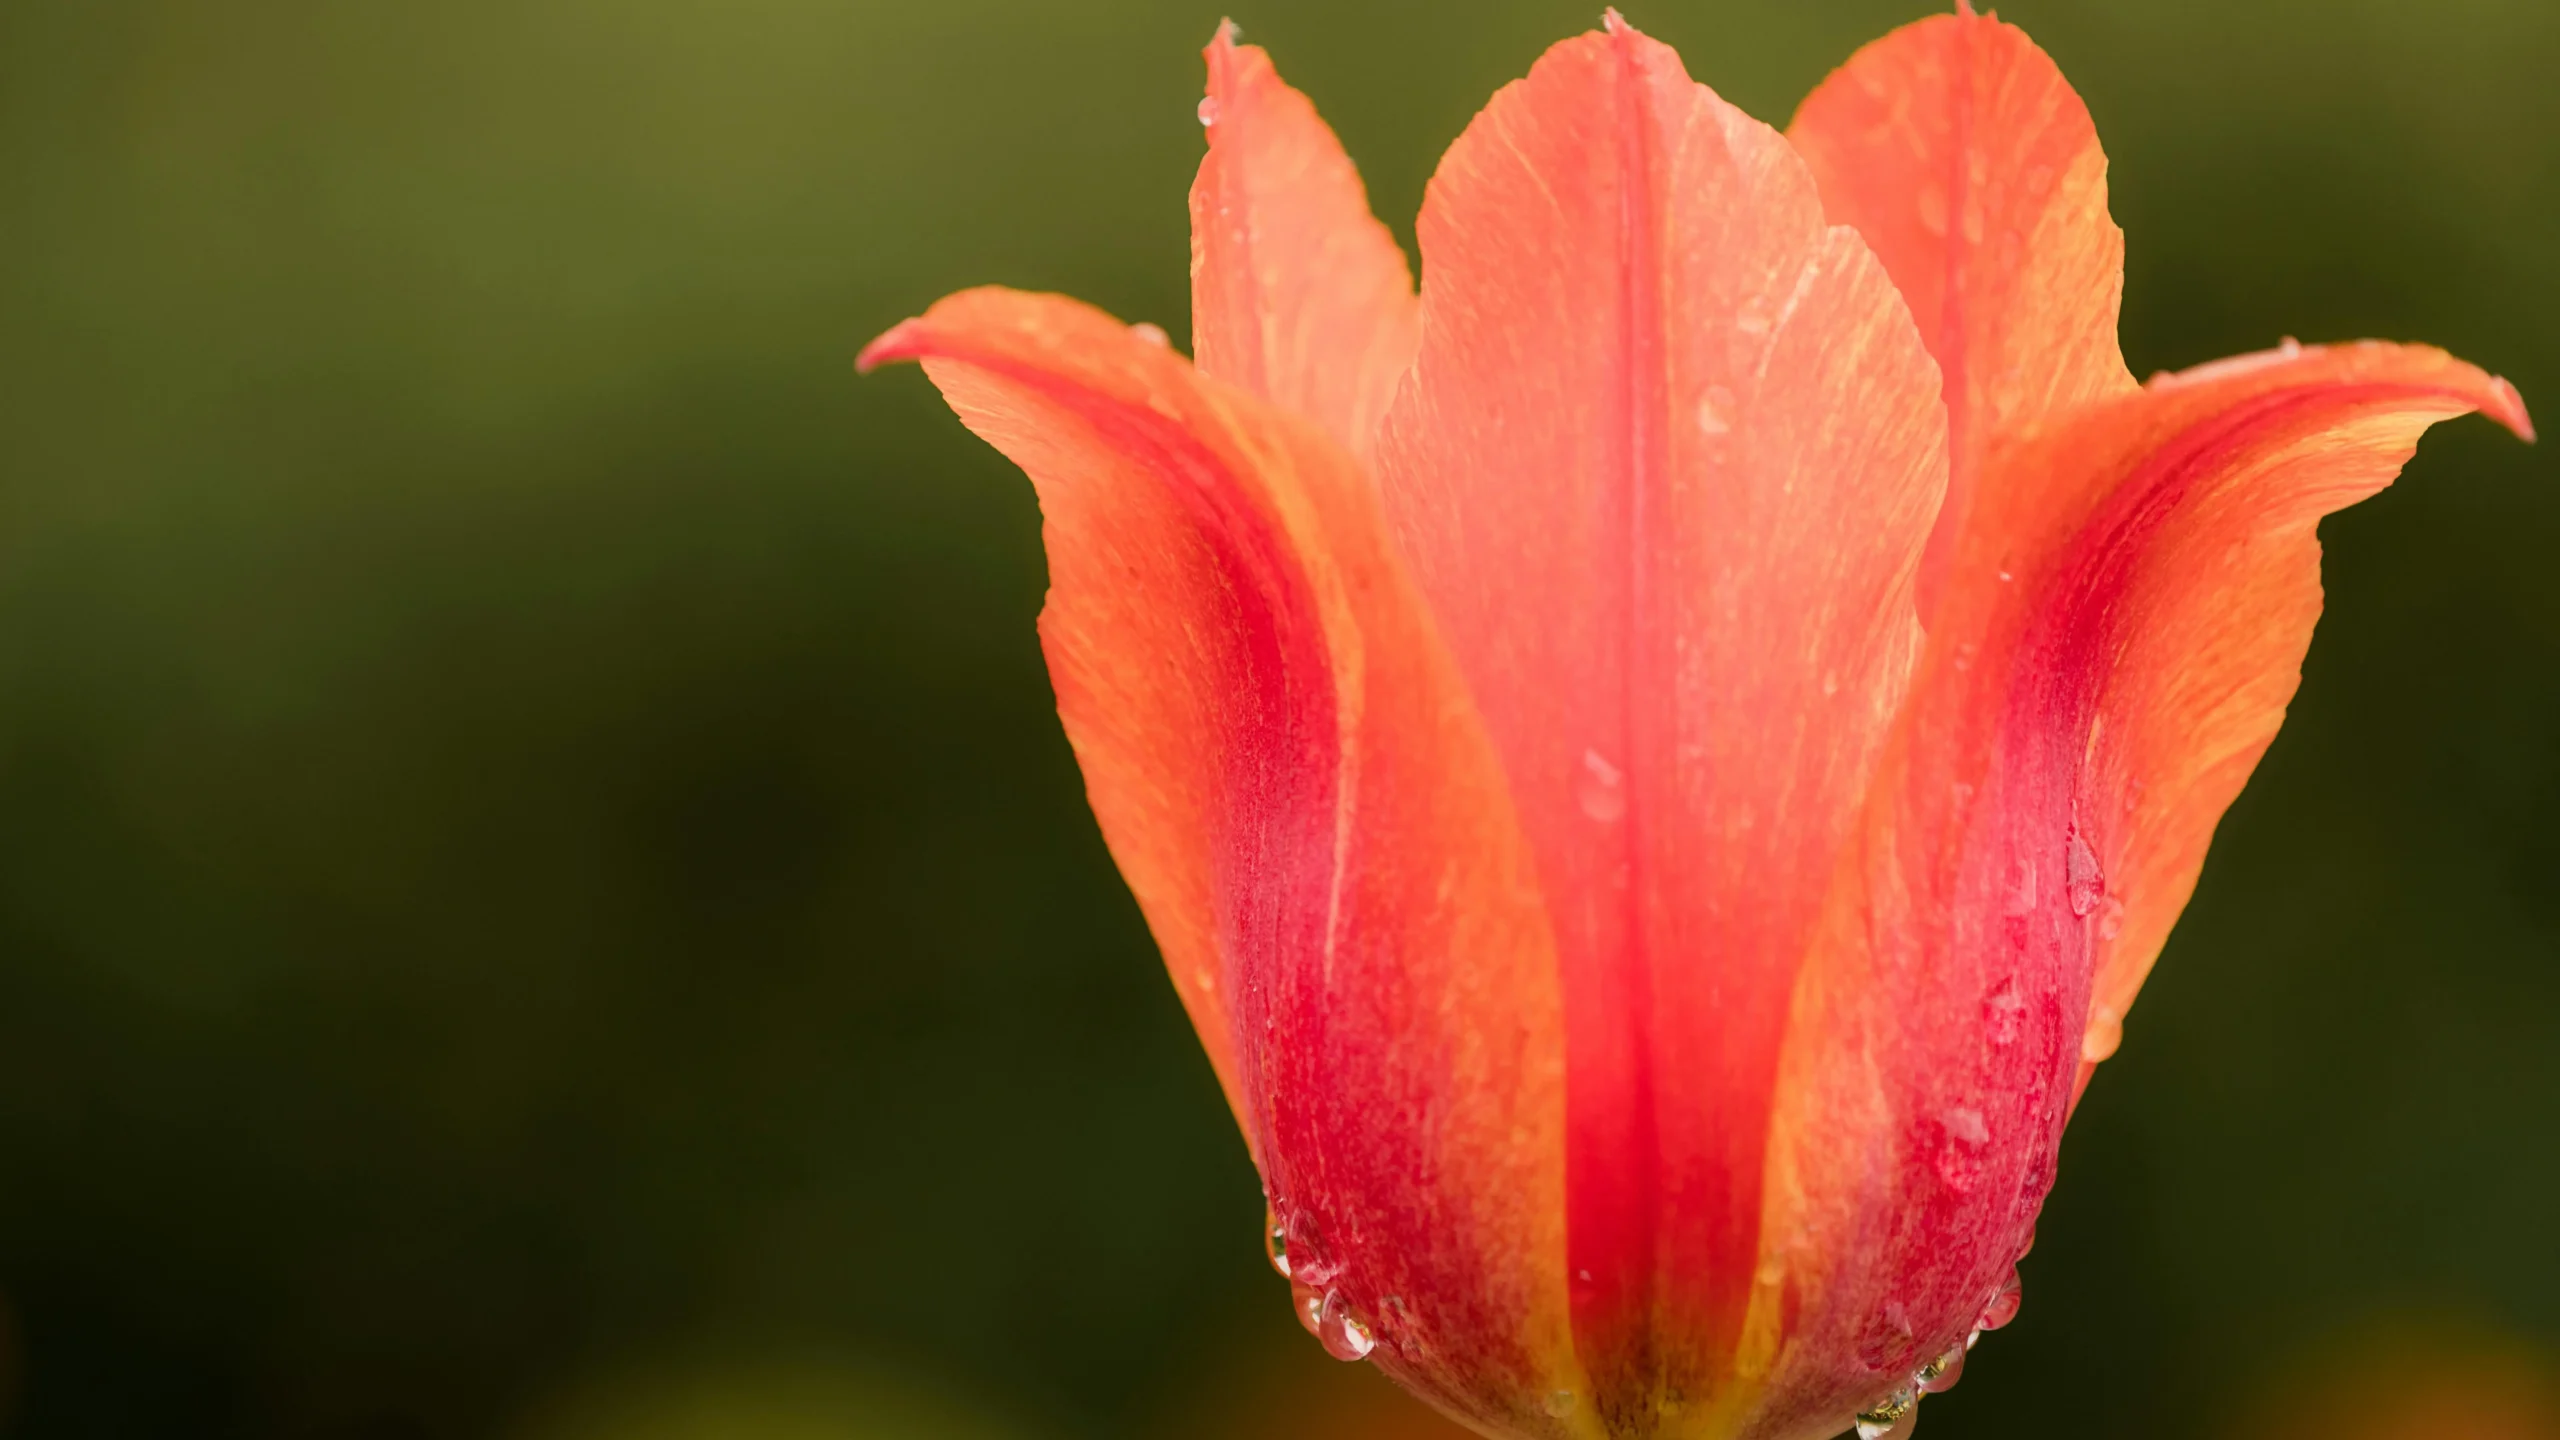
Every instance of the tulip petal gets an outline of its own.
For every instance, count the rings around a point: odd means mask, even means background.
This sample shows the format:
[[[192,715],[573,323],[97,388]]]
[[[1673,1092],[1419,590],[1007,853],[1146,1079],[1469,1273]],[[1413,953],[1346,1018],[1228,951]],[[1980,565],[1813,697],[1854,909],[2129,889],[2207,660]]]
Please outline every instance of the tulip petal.
[[[1236,45],[1233,24],[1225,24],[1207,49],[1208,87],[1202,110],[1210,145],[1191,190],[1194,346],[1199,369],[1315,421],[1364,459],[1415,346],[1418,310],[1406,261],[1387,228],[1372,216],[1357,170],[1307,98],[1284,83],[1261,47]]]
[[[1758,1248],[1767,1110],[1791,990],[1841,844],[1899,701],[1918,634],[1910,586],[1943,485],[1944,435],[1938,376],[1890,280],[1852,230],[1825,227],[1814,181],[1784,139],[1689,80],[1675,55],[1611,17],[1608,31],[1562,42],[1474,120],[1438,168],[1419,222],[1425,267],[1421,350],[1379,443],[1379,480],[1401,540],[1502,755],[1555,924],[1567,1019],[1570,1199],[1576,1335],[1605,1433],[1652,1433],[1667,1412],[1701,1433],[1740,1395],[1733,1359]]]
[[[1818,179],[1830,219],[1856,227],[1892,274],[1944,374],[1951,454],[1948,497],[1934,533],[1922,583],[1923,614],[1931,613],[1973,502],[1983,457],[1998,436],[2029,430],[2080,404],[2136,389],[2116,344],[2125,242],[2107,211],[2106,160],[2085,105],[2048,57],[2015,27],[1967,12],[1912,23],[1865,47],[1805,100],[1787,133]]]
[[[1953,568],[1921,675],[1794,1007],[1766,1228],[1787,1238],[1755,1315],[1783,1345],[1778,1393],[1796,1409],[1767,1417],[1769,1434],[1846,1414],[1962,1339],[2027,1242],[2084,1067],[2111,1050],[2116,1023],[2191,890],[2213,827],[2276,731],[2319,610],[2317,520],[2388,485],[2429,424],[2479,408],[2525,433],[2525,414],[2512,388],[2432,349],[2366,345],[2269,353],[2173,376],[1990,452],[1979,511]]]
[[[1137,895],[1254,1147],[1303,1297],[1365,1327],[1385,1368],[1450,1409],[1527,1433],[1546,1426],[1532,1398],[1575,1386],[1563,1273],[1561,998],[1533,865],[1481,722],[1389,542],[1367,475],[1318,427],[1209,377],[1097,311],[1060,298],[984,289],[954,296],[876,341],[864,360],[920,358],[964,422],[1022,466],[1039,492],[1052,577],[1041,631],[1064,720],[1105,836]]]
[[[2189,484],[2197,493],[2160,519],[2153,557],[2121,582],[2120,651],[2098,702],[2080,801],[2104,891],[2094,902],[2096,970],[2084,1058],[2093,1063],[2113,1052],[2123,1017],[2193,889],[2213,830],[2279,729],[2322,605],[2316,520],[2390,485],[2432,423],[2478,410],[2528,440],[2534,432],[2514,387],[2431,348],[2367,344],[2277,351],[2158,378],[2140,398],[2069,427],[2067,437],[2026,449],[2007,465],[2033,470],[2067,453],[2099,475],[2127,474],[2109,490]],[[2164,475],[2178,454],[2225,446],[2192,481]]]

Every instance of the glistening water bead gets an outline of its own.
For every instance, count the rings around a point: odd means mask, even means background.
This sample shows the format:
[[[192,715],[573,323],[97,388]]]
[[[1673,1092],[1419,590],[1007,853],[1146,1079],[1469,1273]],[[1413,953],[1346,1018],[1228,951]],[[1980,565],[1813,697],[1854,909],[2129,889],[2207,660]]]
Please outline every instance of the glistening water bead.
[[[1880,1440],[1907,1435],[1916,1416],[1919,1394],[1913,1386],[1906,1384],[1872,1407],[1857,1414],[1854,1423],[1859,1440]]]
[[[1354,1362],[1366,1359],[1375,1347],[1375,1336],[1369,1325],[1354,1312],[1339,1290],[1326,1292],[1321,1304],[1317,1337],[1328,1353],[1338,1360]]]
[[[1915,1430],[1919,1401],[1928,1395],[1943,1393],[1955,1387],[1962,1375],[1968,1354],[1986,1332],[2007,1325],[2018,1313],[2021,1291],[2015,1269],[1986,1302],[1974,1326],[1964,1338],[1915,1372],[1910,1379],[1882,1400],[1853,1417],[1858,1440],[1902,1440]]]

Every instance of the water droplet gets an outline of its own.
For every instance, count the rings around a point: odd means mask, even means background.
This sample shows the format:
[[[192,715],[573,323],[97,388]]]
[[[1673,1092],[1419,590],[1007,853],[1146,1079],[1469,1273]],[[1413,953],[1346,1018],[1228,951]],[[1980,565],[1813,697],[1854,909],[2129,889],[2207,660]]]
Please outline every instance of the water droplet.
[[[1311,1334],[1321,1338],[1325,1298],[1324,1293],[1306,1285],[1293,1285],[1293,1307],[1301,1326]]]
[[[1959,1106],[1945,1110],[1938,1121],[1939,1139],[1934,1167],[1942,1182],[1958,1194],[1968,1193],[1980,1179],[1983,1169],[1982,1148],[1989,1138],[1989,1131],[1980,1110]]]
[[[1968,1353],[1976,1346],[1985,1332],[1977,1327],[1969,1331],[1963,1343],[1963,1347]]]
[[[2037,907],[2038,889],[2037,867],[2031,858],[2021,857],[2013,863],[2004,900],[2004,913],[2011,916],[2023,916],[2033,913]]]
[[[1603,823],[1611,823],[1623,818],[1627,805],[1623,773],[1595,750],[1586,750],[1582,760],[1581,773],[1577,779],[1576,794],[1581,808],[1590,819]]]
[[[2123,1017],[2105,1006],[2093,1007],[2082,1041],[2081,1054],[2083,1060],[2092,1063],[2102,1062],[2115,1054],[2122,1041]]]
[[[1957,1344],[1922,1368],[1914,1377],[1916,1390],[1924,1394],[1938,1394],[1954,1388],[1961,1376],[1970,1344],[1969,1340]]]
[[[1982,1331],[1995,1331],[2009,1324],[2016,1316],[2022,1303],[2022,1292],[2019,1278],[2013,1268],[2004,1282],[1986,1302],[1976,1322],[1976,1327]]]
[[[2105,880],[2096,851],[2076,830],[2070,837],[2066,862],[2066,890],[2070,906],[2075,916],[2085,917],[2095,910],[2105,895]]]
[[[1561,1418],[1567,1416],[1575,1409],[1577,1402],[1574,1392],[1568,1389],[1559,1389],[1546,1396],[1543,1402],[1543,1409],[1550,1417]]]
[[[1200,101],[1196,111],[1199,122],[1205,127],[1216,125],[1219,113],[1219,104],[1216,96],[1208,96]]]
[[[2006,569],[2002,569],[1997,572],[1997,579],[2003,583],[2011,583],[2014,578],[2013,573]]]
[[[2026,1002],[2014,977],[2006,977],[1984,998],[1983,1021],[1986,1036],[1993,1045],[2003,1047],[2013,1044],[2019,1036]]]
[[[1896,1440],[1910,1433],[1910,1423],[1916,1416],[1918,1393],[1906,1384],[1873,1406],[1858,1413],[1854,1421],[1859,1440]]]
[[[1724,435],[1730,431],[1734,398],[1730,390],[1722,386],[1709,386],[1699,402],[1696,413],[1697,423],[1702,433],[1712,436]]]
[[[1138,322],[1129,327],[1131,335],[1148,344],[1160,347],[1169,347],[1171,338],[1163,328],[1150,322]]]
[[[1330,1283],[1339,1273],[1340,1268],[1329,1260],[1322,1245],[1318,1226],[1311,1210],[1300,1206],[1288,1217],[1282,1248],[1290,1263],[1292,1277],[1300,1284],[1320,1288]]]
[[[1324,1294],[1318,1313],[1318,1338],[1328,1353],[1338,1360],[1353,1362],[1365,1359],[1375,1348],[1376,1342],[1369,1325],[1355,1314],[1339,1289]]]
[[[2283,336],[2278,347],[2278,353],[2287,358],[2299,357],[2303,350],[2303,346],[2294,336]]]
[[[1275,1212],[1267,1209],[1266,1214],[1265,1238],[1266,1254],[1276,1271],[1285,1278],[1292,1274],[1288,1256],[1288,1239],[1286,1227],[1280,1222]]]
[[[2111,895],[2103,899],[2097,914],[2096,931],[2100,940],[2112,940],[2121,933],[2124,923],[2125,906],[2121,900]]]
[[[1904,1306],[1899,1301],[1889,1301],[1870,1322],[1861,1340],[1859,1352],[1861,1361],[1872,1371],[1909,1365],[1911,1358],[1913,1331]]]
[[[1839,677],[1836,672],[1826,671],[1822,680],[1822,692],[1825,697],[1831,697],[1836,695],[1840,685]]]

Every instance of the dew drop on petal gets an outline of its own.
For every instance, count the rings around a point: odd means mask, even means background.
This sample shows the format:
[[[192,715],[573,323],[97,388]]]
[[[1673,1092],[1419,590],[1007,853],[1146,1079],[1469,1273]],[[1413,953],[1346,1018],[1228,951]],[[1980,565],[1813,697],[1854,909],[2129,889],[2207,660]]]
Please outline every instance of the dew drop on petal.
[[[1888,1301],[1866,1326],[1859,1347],[1859,1359],[1870,1371],[1878,1371],[1911,1363],[1913,1332],[1905,1307],[1899,1301]]]
[[[2102,901],[2097,911],[2096,934],[2100,940],[2112,940],[2121,933],[2124,923],[2125,906],[2121,900],[2111,895]]]
[[[1317,1335],[1327,1352],[1339,1361],[1354,1362],[1363,1360],[1374,1350],[1376,1343],[1373,1331],[1352,1309],[1339,1290],[1332,1290],[1323,1296],[1318,1313]]]
[[[2015,1043],[2020,1034],[2026,1003],[2015,977],[2004,977],[1983,1001],[1983,1021],[1985,1037],[1996,1047],[2005,1047]]]
[[[1274,1211],[1267,1209],[1264,1239],[1267,1256],[1276,1271],[1285,1278],[1292,1273],[1288,1257],[1288,1240],[1286,1227],[1281,1223]]]
[[[1995,1331],[2007,1325],[2016,1317],[2022,1302],[2022,1293],[2019,1278],[2013,1269],[2001,1286],[1986,1302],[1976,1322],[1977,1328],[1982,1331]]]
[[[1969,1193],[1979,1181],[1983,1171],[1982,1151],[1991,1136],[1982,1113],[1973,1107],[1957,1106],[1943,1111],[1938,1120],[1939,1143],[1934,1166],[1942,1182],[1957,1194]]]
[[[1897,1440],[1909,1434],[1916,1415],[1919,1393],[1906,1384],[1872,1407],[1857,1413],[1854,1423],[1859,1440]]]
[[[1623,772],[1596,751],[1587,749],[1582,759],[1576,786],[1577,801],[1589,819],[1603,823],[1611,823],[1623,818],[1626,808]]]
[[[1696,415],[1698,427],[1702,433],[1712,436],[1724,435],[1730,431],[1734,398],[1730,390],[1722,386],[1709,386],[1697,406]]]
[[[1199,122],[1205,127],[1216,125],[1219,113],[1219,104],[1216,96],[1207,96],[1200,101],[1196,111]]]
[[[1170,347],[1170,337],[1162,327],[1150,322],[1137,322],[1129,327],[1131,335],[1148,344],[1160,347]]]
[[[2096,851],[2076,830],[2070,837],[2066,861],[2066,890],[2069,903],[2074,915],[2084,917],[2093,912],[2105,896],[2105,880]]]
[[[1920,1370],[1914,1377],[1916,1390],[1924,1394],[1938,1394],[1954,1388],[1960,1379],[1971,1343],[1969,1339],[1952,1347]]]
[[[1303,1284],[1295,1284],[1293,1288],[1293,1306],[1301,1327],[1321,1339],[1325,1293]]]

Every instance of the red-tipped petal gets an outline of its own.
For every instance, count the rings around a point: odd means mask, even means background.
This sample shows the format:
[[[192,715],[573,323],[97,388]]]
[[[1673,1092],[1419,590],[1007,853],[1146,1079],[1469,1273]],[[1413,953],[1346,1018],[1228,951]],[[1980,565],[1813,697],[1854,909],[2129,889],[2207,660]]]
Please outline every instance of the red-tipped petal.
[[[2084,411],[1987,457],[1983,498],[1930,635],[1930,652],[1795,1008],[1768,1221],[1814,1257],[1788,1323],[1781,1392],[1814,1400],[1807,1421],[1872,1400],[1855,1379],[1871,1364],[1875,1393],[1962,1338],[2029,1238],[2083,1066],[2112,1048],[2114,1026],[2192,888],[2211,830],[2277,729],[2319,609],[2317,520],[2387,485],[2430,423],[2478,408],[2525,429],[2513,389],[2432,349],[2369,345],[2284,352],[2206,368]]]
[[[1564,1306],[1561,999],[1532,867],[1491,746],[1419,599],[1392,552],[1367,479],[1349,453],[1313,426],[1214,379],[1092,309],[1059,298],[984,289],[953,296],[873,345],[870,360],[920,358],[964,422],[1024,467],[1040,494],[1052,579],[1041,630],[1065,723],[1105,834],[1147,915],[1249,1135],[1290,1241],[1295,1279],[1375,1337],[1377,1361],[1444,1406],[1529,1434],[1545,1426],[1536,1398],[1577,1385]]]
[[[1910,585],[1942,485],[1944,442],[1937,375],[1888,277],[1852,231],[1825,227],[1813,180],[1784,140],[1689,80],[1673,53],[1611,19],[1610,31],[1561,43],[1478,117],[1440,165],[1419,222],[1425,265],[1422,350],[1381,438],[1378,470],[1399,535],[1501,750],[1556,925],[1568,1025],[1572,1249],[1577,1339],[1599,1390],[1585,1411],[1612,1433],[1652,1433],[1663,1405],[1693,1405],[1687,1427],[1740,1404],[1752,1381],[1737,1348],[1757,1261],[1767,1109],[1791,990],[1831,869],[1899,697],[1917,636]]]
[[[1209,84],[1201,109],[1210,146],[1191,191],[1195,355],[1201,370],[1316,421],[1363,458],[1416,344],[1417,305],[1406,261],[1388,230],[1370,214],[1362,180],[1307,97],[1283,83],[1262,48],[1234,44],[1232,25],[1223,25],[1206,51]]]
[[[2033,429],[2076,405],[2135,389],[2116,343],[2125,244],[2107,209],[2106,161],[2086,107],[2049,58],[2016,28],[1969,12],[1917,21],[1864,48],[1806,99],[1788,133],[1818,178],[1830,218],[1857,227],[1894,277],[1944,373],[1952,460],[1948,499],[1932,538],[1922,591],[1924,613],[1932,609],[1980,481],[1981,460],[1998,436]]]

